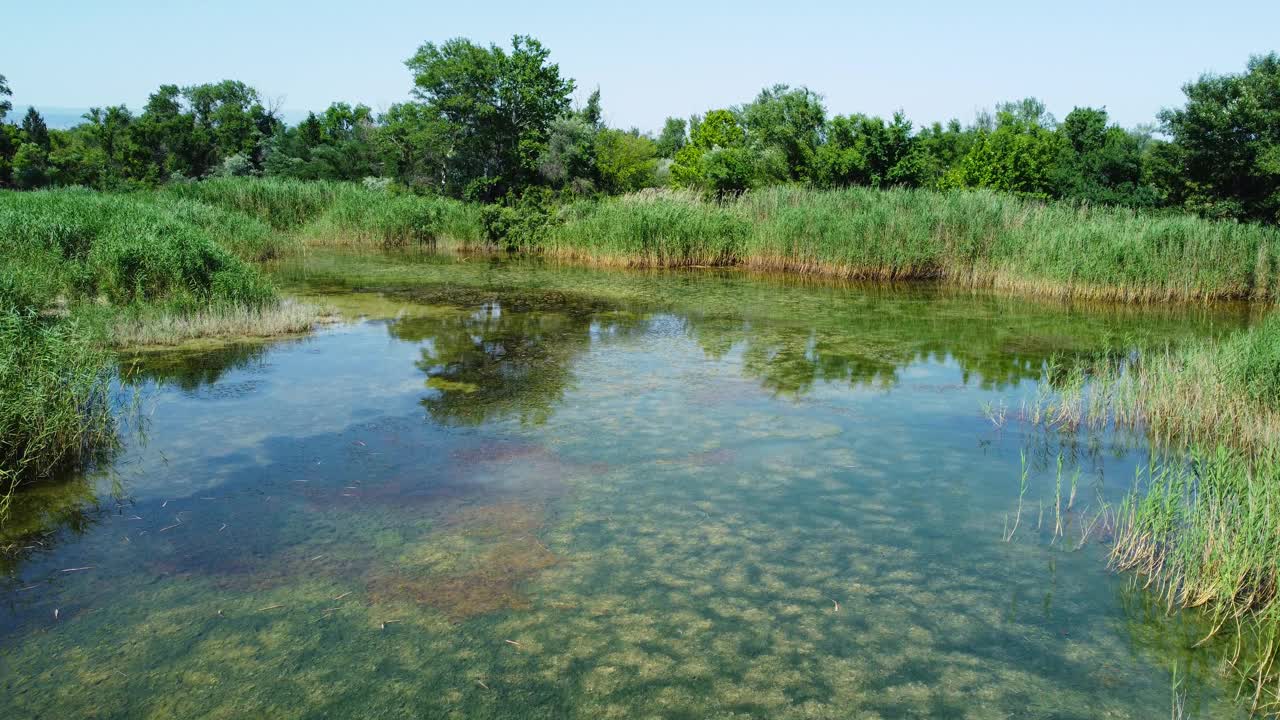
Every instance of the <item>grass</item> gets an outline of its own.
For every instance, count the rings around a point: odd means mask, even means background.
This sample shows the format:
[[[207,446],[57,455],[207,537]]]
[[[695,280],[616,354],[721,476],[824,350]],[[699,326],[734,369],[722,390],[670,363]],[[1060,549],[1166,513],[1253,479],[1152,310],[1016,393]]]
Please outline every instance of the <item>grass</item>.
[[[108,382],[113,365],[109,356],[94,343],[91,331],[77,320],[56,320],[11,307],[0,310],[0,518],[4,513],[11,495],[21,482],[52,475],[68,465],[86,460],[98,451],[114,444],[114,423],[108,400]]]
[[[280,302],[260,307],[223,306],[187,313],[170,311],[164,308],[136,308],[112,318],[109,322],[109,343],[118,348],[173,347],[201,339],[233,339],[277,337],[308,332],[319,322],[334,314],[318,306],[286,299]]]
[[[265,179],[224,178],[192,183],[182,183],[166,186],[161,194],[235,213],[260,222],[276,231],[297,237],[307,244],[386,248],[416,246],[463,248],[485,245],[478,207],[450,199],[400,194],[350,183]]]
[[[1228,661],[1248,683],[1254,711],[1280,714],[1280,670],[1275,663],[1280,652],[1280,315],[1273,315],[1216,343],[1201,343],[1141,355],[1103,359],[1086,366],[1050,373],[1060,392],[1057,399],[1033,415],[1070,430],[1085,424],[1146,432],[1161,451],[1117,511],[1110,561],[1115,570],[1136,573],[1145,585],[1161,593],[1169,608],[1200,608],[1214,627],[1209,637],[1225,633],[1235,640]]]
[[[217,210],[141,197],[74,190],[24,193],[0,192],[0,490],[7,496],[21,483],[51,476],[116,441],[107,395],[114,362],[106,350],[101,316],[125,308],[136,314],[163,307],[170,313],[198,317],[201,312],[264,312],[278,303],[275,289],[258,270],[221,244],[239,228],[245,230],[237,247],[246,254],[261,256],[273,239],[247,219],[230,224]]]
[[[735,266],[863,279],[940,279],[967,286],[995,287],[1056,296],[1149,301],[1241,298],[1274,301],[1280,292],[1280,232],[1266,227],[1118,209],[1035,202],[987,192],[849,189],[832,192],[780,186],[719,204],[681,193],[651,192],[613,200],[583,202],[564,209],[543,248],[548,255],[605,265],[640,266]]]

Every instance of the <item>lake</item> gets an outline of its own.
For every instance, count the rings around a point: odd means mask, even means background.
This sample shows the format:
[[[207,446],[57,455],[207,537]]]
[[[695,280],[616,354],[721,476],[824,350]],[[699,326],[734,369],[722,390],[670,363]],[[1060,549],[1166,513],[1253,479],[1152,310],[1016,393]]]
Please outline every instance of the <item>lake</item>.
[[[1051,360],[1219,335],[1250,321],[1243,308],[1077,305],[927,285],[856,285],[718,271],[608,272],[502,258],[315,254],[275,269],[291,293],[340,308],[349,320],[302,338],[128,358],[119,385],[122,448],[96,470],[18,496],[0,538],[0,716],[11,718],[121,717],[812,718],[1168,718],[1175,695],[1185,698],[1185,718],[1242,717],[1218,646],[1191,648],[1207,630],[1193,614],[1169,615],[1158,600],[1107,568],[1108,524],[1100,510],[1121,500],[1150,456],[1142,439],[1109,432],[1051,430],[1028,420]]]

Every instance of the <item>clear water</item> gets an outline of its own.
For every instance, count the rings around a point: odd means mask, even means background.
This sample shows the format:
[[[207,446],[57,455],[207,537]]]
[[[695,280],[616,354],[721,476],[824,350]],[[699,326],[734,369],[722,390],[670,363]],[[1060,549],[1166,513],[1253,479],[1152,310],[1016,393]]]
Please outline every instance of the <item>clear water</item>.
[[[1049,357],[1219,334],[1248,321],[1236,310],[1077,307],[919,286],[884,288],[801,283],[731,274],[594,272],[504,261],[316,256],[280,271],[291,287],[370,318],[273,344],[142,358],[127,386],[142,398],[114,462],[94,473],[20,496],[0,538],[0,717],[935,718],[1168,718],[1176,666],[1188,718],[1240,716],[1218,647],[1191,648],[1203,629],[1192,617],[1169,617],[1142,592],[1106,570],[1106,526],[1078,542],[1095,509],[1125,493],[1146,450],[1111,438],[1051,435],[1017,419]],[[1081,471],[1077,497],[1055,538],[1054,479],[1060,453],[1067,472]],[[1032,481],[1016,534],[1003,541],[1015,513],[1023,455]],[[1005,406],[1003,426],[983,412]]]

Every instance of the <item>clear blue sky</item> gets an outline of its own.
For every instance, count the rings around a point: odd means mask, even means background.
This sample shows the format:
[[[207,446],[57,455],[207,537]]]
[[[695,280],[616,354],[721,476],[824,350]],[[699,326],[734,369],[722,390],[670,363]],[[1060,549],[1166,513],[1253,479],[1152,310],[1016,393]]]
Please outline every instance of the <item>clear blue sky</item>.
[[[763,86],[779,82],[808,86],[824,95],[831,113],[863,112],[887,115],[900,108],[918,123],[957,117],[965,120],[998,101],[1036,94],[1059,119],[1075,105],[1104,105],[1124,126],[1152,121],[1159,108],[1181,103],[1180,85],[1204,72],[1238,72],[1251,54],[1280,50],[1280,2],[1083,0],[1046,2],[796,2],[560,2],[331,2],[327,0],[225,0],[201,3],[152,0],[47,0],[8,4],[0,37],[0,73],[7,75],[18,105],[84,107],[124,102],[136,110],[160,83],[188,84],[231,78],[244,80],[289,111],[321,109],[334,99],[365,103],[378,110],[407,97],[411,79],[402,62],[422,43],[460,36],[504,45],[513,33],[531,34],[546,43],[565,74],[578,80],[579,100],[599,85],[609,123],[655,130],[666,115],[683,115],[747,101]]]

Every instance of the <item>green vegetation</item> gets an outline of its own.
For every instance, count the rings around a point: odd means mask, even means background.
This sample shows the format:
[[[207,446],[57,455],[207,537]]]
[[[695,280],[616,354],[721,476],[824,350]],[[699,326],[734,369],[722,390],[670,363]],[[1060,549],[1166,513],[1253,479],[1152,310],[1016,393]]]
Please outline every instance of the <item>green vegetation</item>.
[[[560,201],[673,186],[720,198],[785,183],[830,188],[985,189],[1037,199],[1193,212],[1214,218],[1277,223],[1280,212],[1280,54],[1252,57],[1243,73],[1203,77],[1184,86],[1185,106],[1163,110],[1157,124],[1127,130],[1111,123],[1105,108],[1075,107],[1059,122],[1035,97],[997,104],[964,125],[959,119],[918,128],[900,112],[888,120],[858,113],[829,116],[822,95],[804,86],[772,85],[742,105],[714,108],[688,119],[668,118],[659,134],[606,126],[599,88],[577,109],[570,102],[576,87],[537,39],[516,35],[508,49],[460,38],[422,45],[405,63],[413,76],[412,99],[377,114],[365,105],[338,102],[290,127],[269,110],[256,90],[238,81],[158,88],[138,114],[123,105],[93,109],[72,129],[49,128],[34,107],[18,123],[4,122],[12,103],[0,102],[0,187],[90,186],[103,189],[150,187],[184,180],[252,175],[308,180],[389,182],[406,191],[518,207],[530,191],[548,190]],[[12,94],[0,75],[0,99]]]
[[[256,270],[219,245],[198,221],[210,221],[211,214],[183,206],[173,209],[155,200],[83,191],[46,191],[30,193],[0,193],[0,333],[3,337],[0,380],[0,492],[9,493],[21,482],[54,474],[66,463],[83,460],[113,441],[113,424],[107,396],[113,361],[101,346],[111,343],[100,322],[106,306],[152,309],[156,313],[185,314],[207,308],[267,308],[275,302],[275,290]]]
[[[988,192],[941,193],[903,189],[883,191],[861,188],[830,191],[778,188],[747,194],[734,201],[713,203],[688,194],[657,193],[570,206],[551,228],[543,247],[548,254],[604,264],[642,266],[740,265],[752,268],[824,273],[849,278],[905,279],[940,278],[964,285],[1005,287],[1053,295],[1157,300],[1244,298],[1274,300],[1280,290],[1276,259],[1280,259],[1280,233],[1264,227],[1118,209],[1035,202]]]
[[[1274,713],[1280,709],[1280,669],[1276,665],[1280,622],[1280,446],[1280,316],[1272,315],[1257,326],[1238,332],[1217,343],[1202,343],[1131,357],[1103,359],[1068,372],[1058,382],[1062,393],[1045,415],[1050,423],[1073,428],[1081,424],[1145,431],[1162,451],[1117,512],[1111,562],[1117,570],[1137,572],[1147,585],[1161,590],[1169,607],[1200,608],[1210,617],[1213,634],[1233,634],[1236,645],[1232,663],[1252,684],[1254,710]]]
[[[114,441],[114,422],[107,394],[111,360],[95,343],[83,322],[53,320],[11,306],[0,308],[0,517],[18,484],[31,478],[51,475],[67,465],[89,459],[94,453],[111,447]]]
[[[310,182],[282,179],[223,178],[199,182],[171,184],[165,187],[164,194],[231,212],[241,218],[255,220],[278,232],[311,243],[380,247],[429,246],[467,247],[483,244],[479,208],[446,198],[398,193],[372,182],[370,187],[352,183],[330,182]]]

